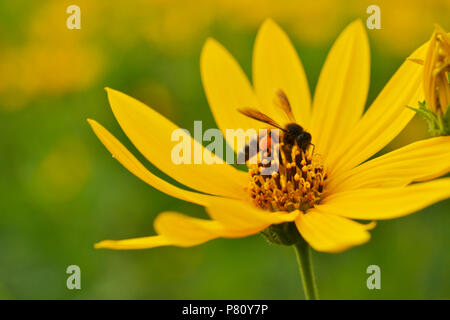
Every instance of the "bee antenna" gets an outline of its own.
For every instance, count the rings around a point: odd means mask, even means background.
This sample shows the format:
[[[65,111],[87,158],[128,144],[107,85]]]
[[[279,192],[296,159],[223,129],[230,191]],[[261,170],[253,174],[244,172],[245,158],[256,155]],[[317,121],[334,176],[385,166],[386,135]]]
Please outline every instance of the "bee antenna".
[[[309,144],[313,146],[312,156],[313,154],[314,156],[315,146],[315,145],[311,143]]]
[[[276,96],[275,104],[284,111],[290,121],[295,122],[295,118],[292,111],[291,106],[287,97],[284,91],[280,89],[275,90]]]
[[[255,109],[251,108],[239,108],[236,110],[246,116],[258,121],[263,122],[279,129],[283,131],[283,133],[287,131],[278,124],[278,123],[268,116],[261,112]]]

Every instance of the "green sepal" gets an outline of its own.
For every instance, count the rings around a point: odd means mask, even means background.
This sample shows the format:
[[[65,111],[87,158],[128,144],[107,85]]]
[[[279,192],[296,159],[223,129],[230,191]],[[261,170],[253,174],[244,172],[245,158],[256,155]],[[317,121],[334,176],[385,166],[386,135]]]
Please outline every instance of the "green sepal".
[[[416,108],[408,106],[407,107],[423,117],[428,124],[428,129],[431,136],[437,136],[450,135],[450,115],[449,108],[447,108],[446,112],[443,116],[437,115],[427,108],[425,100],[422,102],[418,102],[420,108]]]
[[[442,120],[443,130],[445,134],[443,135],[450,135],[450,102],[442,118]]]
[[[279,224],[275,225],[272,225],[262,231],[261,233],[265,238],[269,242],[274,244],[283,245],[289,246],[297,243],[303,240],[297,229],[295,223],[291,222],[287,222]]]

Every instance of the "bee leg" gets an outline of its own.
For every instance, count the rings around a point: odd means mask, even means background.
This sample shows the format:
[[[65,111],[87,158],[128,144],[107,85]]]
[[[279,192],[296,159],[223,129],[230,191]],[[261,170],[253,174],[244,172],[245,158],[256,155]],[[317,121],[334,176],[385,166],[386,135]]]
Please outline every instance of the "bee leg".
[[[238,153],[237,158],[238,164],[245,164],[248,161],[258,153],[258,145],[257,143],[258,139],[252,139],[252,140],[248,142],[242,150]],[[244,162],[242,163],[241,162],[243,156],[244,158]],[[252,154],[249,153],[253,150]]]

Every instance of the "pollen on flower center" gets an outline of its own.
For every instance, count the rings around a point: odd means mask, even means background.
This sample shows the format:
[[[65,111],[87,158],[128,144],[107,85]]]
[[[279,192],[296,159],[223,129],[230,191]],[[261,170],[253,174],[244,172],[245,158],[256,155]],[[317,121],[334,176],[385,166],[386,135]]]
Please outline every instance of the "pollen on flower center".
[[[320,201],[327,176],[321,157],[313,152],[312,148],[308,148],[306,152],[299,148],[297,144],[291,145],[280,142],[279,146],[278,167],[278,171],[274,172],[270,175],[262,175],[262,170],[266,164],[262,161],[257,160],[257,164],[249,165],[249,174],[250,180],[248,189],[251,197],[256,206],[271,211],[292,211],[297,209],[304,210],[312,207]]]

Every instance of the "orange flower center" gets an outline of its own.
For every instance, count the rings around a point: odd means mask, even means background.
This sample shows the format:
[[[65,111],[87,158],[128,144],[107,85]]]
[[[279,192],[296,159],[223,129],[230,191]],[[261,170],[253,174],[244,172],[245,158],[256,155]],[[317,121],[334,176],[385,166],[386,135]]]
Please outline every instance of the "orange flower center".
[[[249,185],[248,190],[253,201],[256,206],[271,211],[291,211],[299,209],[303,211],[312,207],[320,201],[324,188],[327,174],[320,155],[314,153],[314,149],[311,145],[305,153],[297,144],[292,145],[284,144],[280,138],[278,162],[278,171],[265,175],[263,174],[266,163],[259,154],[257,164],[248,164],[249,170]]]

